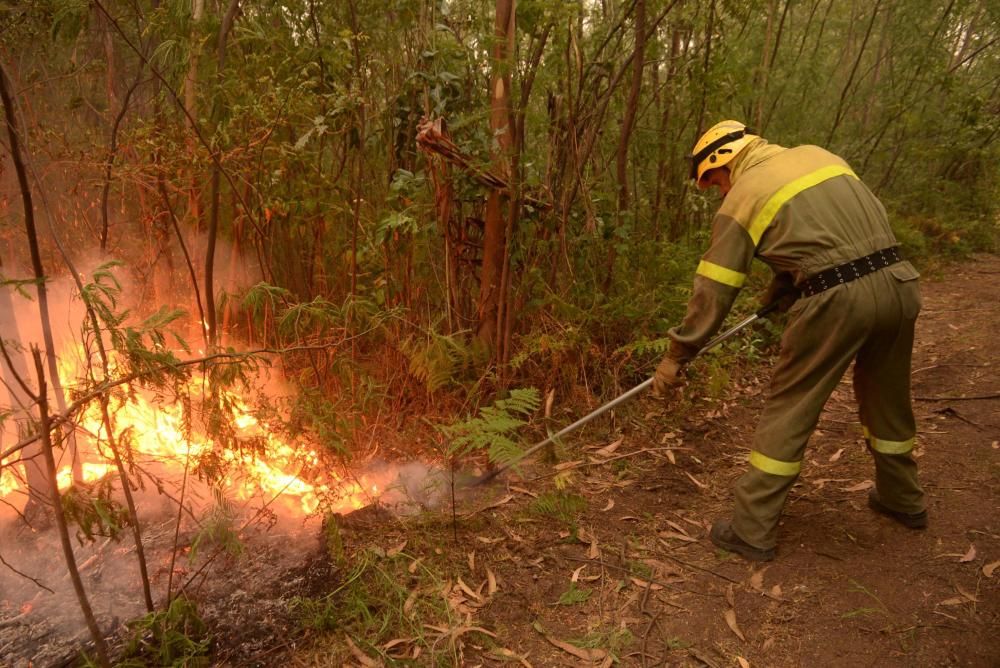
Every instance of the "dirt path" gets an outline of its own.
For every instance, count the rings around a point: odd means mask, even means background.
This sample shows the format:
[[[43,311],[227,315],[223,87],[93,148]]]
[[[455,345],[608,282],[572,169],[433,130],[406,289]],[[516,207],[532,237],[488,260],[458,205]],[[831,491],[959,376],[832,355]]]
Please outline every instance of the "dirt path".
[[[1000,329],[1000,258],[986,255],[943,279],[923,282],[924,307],[918,328],[913,380],[919,429],[917,453],[929,501],[930,527],[926,532],[912,532],[872,513],[864,504],[873,469],[862,442],[849,383],[845,381],[831,399],[807,453],[807,462],[783,517],[778,560],[761,568],[714,549],[705,536],[712,520],[729,512],[732,483],[741,473],[761,398],[712,406],[706,415],[690,419],[683,431],[649,437],[629,428],[615,454],[672,443],[692,448],[673,452],[675,464],[661,453],[649,453],[590,470],[582,482],[589,509],[580,523],[598,546],[561,544],[547,527],[525,528],[508,515],[497,520],[515,528],[545,561],[533,567],[531,559],[497,558],[497,573],[507,580],[506,593],[481,615],[480,624],[509,628],[509,647],[537,665],[578,665],[579,660],[547,643],[529,624],[536,618],[552,636],[571,640],[604,638],[625,665],[738,665],[741,659],[760,666],[994,666],[1000,664],[1000,567],[1000,503],[1000,384],[996,338]],[[588,600],[574,605],[552,606],[568,588],[573,571],[586,563],[585,574],[601,578],[578,586],[593,591]],[[664,585],[658,591],[635,582],[647,573]],[[749,394],[758,392],[750,379]],[[984,396],[991,399],[945,398]]]
[[[497,633],[491,653],[467,647],[466,661],[491,663],[508,650],[535,666],[580,665],[587,661],[556,645],[559,640],[594,648],[598,666],[604,651],[613,653],[622,665],[797,666],[1000,666],[1000,382],[996,339],[1000,330],[1000,257],[983,255],[940,279],[924,280],[924,309],[918,328],[913,377],[919,431],[916,452],[929,501],[930,529],[910,531],[870,511],[865,504],[874,469],[862,442],[849,381],[843,383],[831,399],[809,448],[802,476],[792,493],[782,523],[778,559],[762,567],[715,549],[706,538],[711,521],[730,512],[732,482],[742,473],[765,379],[744,379],[732,397],[706,406],[679,427],[663,431],[649,414],[623,428],[624,439],[602,465],[579,468],[566,488],[586,500],[586,510],[573,519],[553,508],[552,479],[508,484],[514,500],[478,515],[480,526],[465,525],[465,545],[478,556],[461,577],[473,587],[493,572],[500,585],[485,607],[476,607],[469,622]],[[579,441],[590,463],[603,457],[594,450],[610,441]],[[671,445],[688,449],[621,455]]]

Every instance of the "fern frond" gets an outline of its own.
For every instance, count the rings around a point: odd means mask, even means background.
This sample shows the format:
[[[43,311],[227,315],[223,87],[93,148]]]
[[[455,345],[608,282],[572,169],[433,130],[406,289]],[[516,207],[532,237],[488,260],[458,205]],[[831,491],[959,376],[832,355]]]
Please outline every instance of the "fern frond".
[[[615,351],[615,354],[634,356],[643,356],[652,354],[661,355],[666,353],[671,343],[669,336],[655,339],[648,339],[642,338],[622,346]]]
[[[487,450],[491,461],[503,464],[513,460],[521,454],[522,450],[512,437],[516,431],[528,422],[520,416],[526,416],[537,410],[541,404],[541,396],[536,388],[520,388],[512,391],[508,398],[496,401],[493,405],[481,409],[478,416],[470,418],[462,422],[442,428],[445,435],[451,439],[449,453],[455,455],[464,455],[477,450]]]
[[[444,335],[430,332],[426,338],[410,338],[402,344],[402,351],[409,361],[408,372],[425,385],[427,392],[431,393],[455,381],[458,374],[471,359],[472,353],[460,337]]]

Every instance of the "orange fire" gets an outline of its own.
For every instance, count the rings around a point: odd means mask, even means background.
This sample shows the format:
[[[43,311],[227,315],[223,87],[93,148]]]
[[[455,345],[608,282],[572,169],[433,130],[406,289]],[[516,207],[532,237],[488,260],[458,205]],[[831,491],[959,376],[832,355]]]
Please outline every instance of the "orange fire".
[[[277,498],[306,515],[317,510],[322,497],[337,500],[332,510],[339,511],[358,509],[370,503],[379,492],[378,486],[364,476],[352,481],[330,474],[310,482],[298,475],[305,469],[313,469],[320,463],[316,451],[305,442],[286,442],[258,420],[241,397],[225,392],[222,398],[234,408],[233,426],[237,439],[255,443],[254,455],[242,455],[221,447],[216,454],[231,472],[221,483],[229,494],[243,500],[256,497],[268,502]],[[208,435],[191,426],[185,435],[183,407],[179,404],[154,401],[137,392],[127,398],[115,397],[109,407],[117,436],[129,432],[136,460],[146,463],[154,462],[178,482],[186,469],[190,470],[201,457],[217,449],[217,443]],[[85,482],[95,482],[114,472],[115,466],[106,446],[107,439],[99,405],[94,400],[77,419],[78,443],[81,450],[83,478]],[[8,467],[0,471],[0,498],[20,489],[18,479]],[[83,376],[81,367],[63,359],[60,372],[64,380]],[[72,482],[71,468],[67,465],[58,472],[59,488],[68,488]],[[191,396],[198,397],[203,384],[201,377],[193,377],[186,388]]]

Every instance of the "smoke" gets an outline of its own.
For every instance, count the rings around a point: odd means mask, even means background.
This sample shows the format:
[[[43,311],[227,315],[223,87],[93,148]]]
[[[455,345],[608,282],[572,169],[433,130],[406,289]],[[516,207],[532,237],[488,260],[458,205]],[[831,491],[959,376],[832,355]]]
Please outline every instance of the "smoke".
[[[317,474],[324,487],[316,492],[317,502],[313,513],[304,512],[295,469],[287,471],[286,488],[266,489],[241,484],[242,469],[250,477],[259,458],[252,450],[245,455],[245,470],[229,461],[232,471],[221,481],[208,477],[191,462],[138,452],[133,463],[141,469],[142,486],[134,491],[155,600],[161,605],[170,580],[174,589],[216,553],[225,553],[226,532],[248,551],[274,545],[272,553],[291,563],[313,550],[321,512],[348,513],[375,502],[400,515],[436,509],[449,498],[449,476],[438,467],[418,462],[402,464],[376,462],[334,471],[331,463],[318,460],[302,468]],[[0,612],[0,652],[12,651],[13,662],[57,663],[60,657],[38,654],[43,644],[54,652],[71,650],[85,638],[85,627],[55,528],[32,530],[20,517],[27,499],[22,479],[18,490],[4,496],[0,485]],[[109,631],[145,613],[135,547],[127,526],[118,538],[74,539],[73,552],[84,579],[88,597],[101,626]],[[3,364],[0,392],[0,412],[11,412],[0,424],[0,452],[16,444],[30,426],[29,402],[19,388],[15,371],[34,393],[37,386],[29,351],[32,346],[45,349],[38,303],[34,288],[27,284],[20,293],[0,285],[0,332],[14,365]],[[162,307],[184,307],[190,315],[186,322],[186,338],[193,344],[200,340],[202,324],[189,296],[193,294],[186,266],[156,269],[143,274],[130,267],[117,267],[112,271],[121,288],[118,311],[130,310],[137,319]],[[73,278],[64,274],[46,282],[50,317],[58,355],[85,368],[79,357],[86,313]],[[236,251],[223,245],[217,252],[219,287],[234,292],[260,278],[245,266]],[[276,411],[290,391],[281,380],[263,373],[251,381],[251,388]],[[83,283],[91,283],[94,270],[108,262],[107,256],[79,254],[74,263]],[[30,277],[27,267],[7,259],[0,270],[3,279]],[[172,398],[140,391],[138,397],[164,407]],[[79,431],[81,445],[86,448],[99,428]],[[25,625],[5,623],[23,613]],[[300,439],[292,444],[295,450],[309,449]],[[194,239],[191,252],[199,253],[200,239]],[[62,379],[70,392],[75,378]],[[123,504],[121,489],[113,497]],[[143,437],[134,429],[130,438]],[[175,531],[180,550],[175,552]]]

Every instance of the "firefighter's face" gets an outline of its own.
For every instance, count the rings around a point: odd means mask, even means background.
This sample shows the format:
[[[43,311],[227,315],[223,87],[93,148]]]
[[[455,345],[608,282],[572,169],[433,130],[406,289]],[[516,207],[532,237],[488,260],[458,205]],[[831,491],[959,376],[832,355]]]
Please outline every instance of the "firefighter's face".
[[[722,197],[725,197],[731,189],[730,173],[727,168],[717,168],[706,172],[698,183],[700,190],[707,190],[713,187],[718,187]]]

